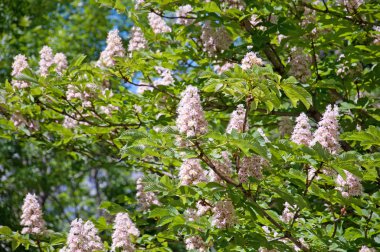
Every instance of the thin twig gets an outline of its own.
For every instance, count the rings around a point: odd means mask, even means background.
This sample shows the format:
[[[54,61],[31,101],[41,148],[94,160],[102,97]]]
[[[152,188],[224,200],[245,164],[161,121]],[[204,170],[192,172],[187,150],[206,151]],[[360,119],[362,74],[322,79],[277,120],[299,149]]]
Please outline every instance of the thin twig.
[[[198,18],[196,17],[192,17],[176,16],[166,16],[161,13],[157,12],[153,9],[150,9],[150,11],[161,17],[169,19],[193,19],[193,20]],[[191,13],[190,11],[189,13]]]

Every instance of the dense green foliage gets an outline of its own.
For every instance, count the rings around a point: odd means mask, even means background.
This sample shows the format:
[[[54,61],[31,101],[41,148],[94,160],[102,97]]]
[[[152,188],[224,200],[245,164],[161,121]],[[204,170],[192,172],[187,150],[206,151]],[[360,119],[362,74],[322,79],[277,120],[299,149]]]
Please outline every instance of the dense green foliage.
[[[65,246],[70,223],[75,217],[93,221],[105,245],[105,250],[111,250],[114,215],[126,211],[142,234],[132,239],[138,251],[185,251],[187,237],[200,235],[209,248],[219,251],[257,251],[261,248],[293,251],[297,245],[303,251],[358,251],[363,246],[380,248],[380,127],[379,93],[380,69],[379,35],[380,5],[374,0],[352,7],[349,3],[362,1],[285,1],[277,0],[239,1],[241,6],[230,6],[227,1],[146,1],[137,6],[134,2],[118,0],[78,1],[1,1],[1,47],[0,128],[0,249],[8,250],[55,251]],[[319,142],[311,146],[299,145],[290,139],[296,119],[303,111],[310,119],[311,127],[315,132],[328,104],[339,106],[339,147],[336,153]],[[177,110],[184,90],[190,85],[198,88],[207,124],[207,132],[191,136],[179,130]],[[43,235],[21,234],[20,216],[23,199],[28,192],[36,194],[42,207],[48,230]],[[223,153],[227,153],[233,171],[218,181],[207,180],[187,186],[179,174],[181,165],[191,158],[198,158],[204,172],[218,171],[218,162],[224,162]],[[231,201],[236,213],[235,222],[226,228],[215,227],[215,209],[190,221],[187,209],[196,209],[199,201],[214,207],[218,202]],[[58,74],[53,63],[46,77],[38,70],[39,52],[44,45],[66,54],[69,62],[67,69]],[[122,57],[114,56],[109,67],[97,63],[101,51],[108,47],[105,42],[107,31],[117,27],[127,52]],[[136,178],[143,175],[144,191],[154,193],[161,204],[143,208],[136,196]],[[362,193],[346,197],[338,188],[338,178],[347,179],[347,174],[354,175],[363,187]],[[247,157],[253,157],[262,170],[262,175],[242,180],[239,173]],[[226,131],[232,112],[242,103],[245,109],[241,130]],[[132,44],[132,26],[139,26],[147,42],[146,48],[129,52],[127,48]],[[16,76],[11,76],[12,58],[20,53],[27,55],[29,67]],[[147,16],[153,12],[163,18],[172,31],[155,34]],[[205,50],[205,27],[209,24],[215,30],[213,44],[223,41],[228,45]],[[243,58],[250,52],[255,52],[264,62],[245,67]],[[192,10],[184,19],[176,14],[177,8],[190,3]],[[167,85],[157,84],[165,74],[167,68],[174,79]],[[283,213],[285,201],[291,206],[291,221],[284,221]],[[216,68],[229,62],[233,66],[222,73]],[[27,88],[16,88],[13,81],[29,83]],[[69,98],[70,91],[83,95]],[[151,89],[141,93],[144,84]]]

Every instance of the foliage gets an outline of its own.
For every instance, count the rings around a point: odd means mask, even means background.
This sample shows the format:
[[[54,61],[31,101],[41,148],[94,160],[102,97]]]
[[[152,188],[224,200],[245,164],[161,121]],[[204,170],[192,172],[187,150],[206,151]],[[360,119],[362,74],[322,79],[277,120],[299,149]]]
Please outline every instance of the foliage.
[[[380,38],[378,25],[380,8],[376,1],[314,1],[179,1],[156,0],[146,1],[99,0],[95,1],[45,1],[20,1],[20,12],[15,12],[16,4],[0,4],[7,22],[2,24],[4,36],[2,48],[6,52],[2,75],[7,76],[0,88],[0,149],[0,198],[0,239],[4,250],[56,251],[65,246],[70,223],[75,217],[93,221],[104,243],[105,250],[111,249],[114,215],[123,212],[128,213],[141,234],[130,239],[138,251],[176,251],[191,250],[189,237],[200,236],[204,246],[219,251],[265,251],[272,249],[279,251],[357,251],[363,246],[380,248],[380,217],[379,94],[380,69],[378,64]],[[339,150],[336,154],[320,142],[312,146],[298,145],[290,140],[295,119],[302,111],[309,117],[313,131],[326,119],[326,107],[330,104],[339,106]],[[200,101],[208,125],[207,133],[188,135],[178,130],[178,107],[184,91],[190,85],[199,89]],[[41,235],[21,234],[19,221],[23,197],[29,192],[35,193],[40,200],[48,230]],[[55,51],[67,54],[69,65],[61,74],[56,71],[56,64],[51,64],[47,77],[38,70],[37,54],[45,43]],[[184,183],[180,173],[187,159],[198,159],[206,178],[197,183]],[[11,58],[19,53],[27,54],[29,66],[17,75],[10,76]],[[232,113],[240,103],[245,109],[242,124],[227,134],[226,129]],[[351,184],[341,185],[350,177],[357,179],[363,188],[359,195],[345,195]],[[139,27],[146,41],[138,50],[128,50],[135,43],[131,26]],[[105,44],[106,31],[112,29],[112,24],[118,28],[123,39],[122,44],[109,36]],[[218,223],[217,215],[229,208],[234,207],[225,223]],[[242,179],[242,169],[258,169],[259,175]],[[142,205],[144,196],[157,199],[160,203]],[[177,12],[178,8],[187,4],[192,6],[191,12]],[[23,81],[29,85],[25,88],[16,88],[13,81]],[[191,213],[200,209],[199,203],[207,210],[198,216]],[[197,128],[197,113],[189,124]],[[231,168],[231,173],[220,172],[223,166]],[[167,30],[159,34],[155,28]]]

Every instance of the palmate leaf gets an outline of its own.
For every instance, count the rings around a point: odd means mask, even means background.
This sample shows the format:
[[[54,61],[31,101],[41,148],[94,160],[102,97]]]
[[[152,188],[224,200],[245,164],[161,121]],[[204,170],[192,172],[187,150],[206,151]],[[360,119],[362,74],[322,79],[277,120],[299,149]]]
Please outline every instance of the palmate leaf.
[[[295,107],[297,106],[297,102],[300,101],[304,104],[307,109],[309,109],[312,103],[312,97],[303,87],[299,86],[296,85],[297,81],[294,77],[288,77],[290,78],[284,80],[281,84],[281,87],[285,94],[290,100],[294,108]]]
[[[366,131],[354,132],[348,132],[341,135],[341,139],[346,140],[356,141],[360,142],[360,145],[367,149],[371,148],[373,146],[379,147],[380,145],[380,128],[375,126],[369,126],[369,127]]]

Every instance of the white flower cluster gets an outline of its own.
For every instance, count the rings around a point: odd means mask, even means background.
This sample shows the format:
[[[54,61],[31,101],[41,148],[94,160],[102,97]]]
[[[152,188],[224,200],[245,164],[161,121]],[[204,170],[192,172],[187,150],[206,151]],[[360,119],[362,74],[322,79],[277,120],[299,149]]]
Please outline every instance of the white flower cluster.
[[[211,210],[211,206],[209,202],[207,201],[206,201],[201,200],[197,202],[196,205],[197,210],[196,215],[198,216],[202,216],[207,213],[207,212]]]
[[[282,216],[280,218],[284,223],[288,223],[288,224],[293,220],[295,212],[294,214],[295,209],[296,211],[296,207],[295,205],[293,206],[291,205],[287,202],[285,202],[284,207],[285,205],[284,211],[283,209]]]
[[[160,205],[160,203],[155,193],[153,192],[147,192],[145,191],[142,178],[138,178],[136,182],[136,191],[137,189],[136,197],[138,201],[139,204],[143,210],[149,209],[152,205]]]
[[[223,151],[221,157],[222,155],[222,159],[221,161],[217,160],[214,160],[213,163],[217,171],[223,175],[225,177],[230,177],[231,175],[231,169],[232,165],[231,161],[228,156],[228,152],[227,151]],[[210,170],[209,175],[211,183],[212,182],[221,182],[224,180],[218,176],[213,170]]]
[[[364,0],[338,0],[337,2],[342,6],[344,6],[348,12],[356,12],[359,7],[364,3]]]
[[[206,178],[205,172],[202,168],[199,159],[186,159],[182,164],[180,168],[179,175],[179,177],[181,181],[181,185],[191,185],[196,184],[200,182],[208,180]]]
[[[139,9],[140,6],[145,3],[145,0],[135,0],[135,9]]]
[[[346,177],[345,179],[340,175],[337,176],[336,181],[337,185],[336,189],[342,192],[342,196],[344,197],[355,196],[360,196],[363,192],[363,188],[361,184],[360,179],[351,173],[345,170],[344,170]]]
[[[311,131],[311,127],[308,121],[310,121],[309,120],[305,113],[301,113],[296,119],[297,124],[294,128],[291,138],[291,139],[294,143],[307,145],[308,147],[313,138]]]
[[[194,250],[200,252],[207,252],[208,250],[207,244],[206,244],[200,236],[196,235],[197,236],[192,236],[185,239],[186,249],[189,250]]]
[[[108,33],[106,43],[107,41],[107,45],[104,51],[102,51],[99,59],[96,65],[99,67],[111,67],[115,65],[114,57],[124,57],[125,55],[125,50],[123,46],[121,37],[119,35],[119,31],[117,30],[113,30]]]
[[[51,48],[47,46],[43,46],[43,47],[40,51],[39,72],[41,76],[46,77],[48,74],[48,70],[51,65],[53,65],[54,61],[54,57],[53,52]]]
[[[251,68],[255,65],[262,66],[263,64],[263,62],[261,58],[259,58],[255,52],[248,52],[244,57],[242,60],[241,64],[242,64],[241,66],[243,70],[247,70]]]
[[[24,203],[22,207],[22,212],[20,225],[24,226],[22,230],[22,234],[34,234],[38,235],[42,234],[45,230],[46,229],[45,222],[43,219],[43,214],[39,203],[35,194],[32,194],[28,193],[24,199]]]
[[[259,180],[262,179],[262,170],[263,166],[267,165],[267,161],[261,157],[259,156],[253,156],[251,157],[245,157],[241,159],[240,167],[238,173],[238,177],[240,182],[243,183],[247,183],[249,177],[252,177]]]
[[[72,221],[70,231],[67,238],[67,242],[66,246],[60,252],[79,252],[77,251],[86,252],[91,252],[104,249],[103,243],[97,233],[98,231],[92,222],[88,220],[85,224],[81,218]]]
[[[112,113],[119,110],[119,107],[117,106],[111,105],[113,104],[109,104],[105,106],[100,106],[99,108],[100,112],[107,115],[108,116],[112,116]]]
[[[195,16],[193,15],[188,14],[193,11],[193,9],[191,5],[187,4],[188,5],[180,6],[176,12],[176,16],[179,17],[176,22],[178,24],[185,25],[189,25],[193,23],[194,19],[191,19]],[[188,17],[186,18],[180,18],[182,17]]]
[[[131,38],[129,42],[128,49],[129,52],[146,49],[148,48],[147,41],[145,38],[143,33],[140,27],[134,26],[131,30]]]
[[[227,49],[228,49],[232,42],[232,41],[231,37],[227,31],[224,27],[218,27],[216,28],[211,26],[211,22],[207,21],[202,28],[201,40],[203,45],[204,51],[208,52],[211,55],[215,54],[218,51],[222,52]]]
[[[235,67],[236,64],[234,63],[227,62],[221,66],[217,65],[214,66],[214,69],[217,74],[220,75],[224,72],[231,69]]]
[[[148,18],[149,24],[155,34],[166,33],[170,32],[172,31],[170,27],[166,24],[162,17],[161,17],[155,13],[151,12],[148,14]]]
[[[13,113],[10,119],[13,123],[15,127],[24,126],[27,124],[27,121],[20,112],[16,112],[14,113]]]
[[[29,130],[34,131],[38,130],[39,128],[39,122],[35,120],[28,120],[19,112],[14,112],[11,117],[10,119],[13,123],[15,127],[27,127]]]
[[[351,63],[350,61],[345,59],[345,55],[344,54],[340,54],[342,55],[339,55],[338,60],[339,63],[337,71],[337,75],[343,78],[347,77],[352,78],[357,74],[362,72],[363,69],[361,64],[359,62],[355,62]]]
[[[214,226],[221,229],[227,228],[233,226],[237,221],[234,207],[231,201],[229,200],[225,200],[223,201],[218,201],[215,205],[212,210],[213,214],[212,221],[212,226]]]
[[[156,66],[155,69],[160,75],[162,77],[158,79],[153,81],[154,86],[158,86],[161,85],[166,86],[170,85],[174,83],[174,79],[171,73],[170,69],[165,68],[158,66]]]
[[[220,0],[221,2],[222,7],[225,8],[235,8],[240,10],[244,10],[246,6],[244,1],[242,0]]]
[[[257,131],[261,136],[264,140],[266,142],[264,143],[269,143],[270,141],[265,134],[262,128],[258,128]]]
[[[311,71],[310,69],[312,61],[310,56],[307,54],[305,54],[301,48],[292,48],[288,62],[290,66],[289,74],[292,75],[302,82],[306,82],[311,76]]]
[[[29,67],[26,56],[22,55],[23,54],[18,54],[18,55],[14,57],[14,61],[12,65],[12,71],[11,75],[14,77],[20,77],[20,75],[22,72],[24,70]],[[29,87],[30,83],[29,83],[25,81],[16,80],[12,80],[11,83],[14,87],[20,89]]]
[[[55,70],[58,74],[58,75],[62,75],[63,71],[67,68],[68,63],[65,54],[61,53],[56,53],[53,60],[54,64],[56,65]]]
[[[78,121],[75,119],[71,117],[66,115],[64,118],[63,124],[63,128],[64,127],[68,129],[71,129],[76,127],[78,125]]]
[[[362,246],[360,250],[357,252],[375,252],[378,251],[374,248],[369,248],[366,246]]]
[[[251,25],[255,27],[256,26],[263,21],[259,18],[259,16],[255,14],[252,14],[249,21],[250,21]]]
[[[208,124],[205,118],[197,88],[190,85],[181,93],[181,99],[178,106],[177,111],[178,116],[176,122],[178,128],[180,133],[185,134],[189,137],[192,137],[204,134],[207,132],[207,128]]]
[[[315,24],[316,22],[316,11],[305,7],[304,12],[302,16],[301,26],[304,27],[308,26],[310,24]]]
[[[113,96],[113,92],[107,88],[100,87],[97,85],[93,83],[88,83],[81,87],[70,84],[68,85],[66,93],[66,99],[69,100],[73,100],[77,99],[81,101],[82,102],[82,106],[83,108],[87,108],[92,106],[92,102],[91,100],[97,97],[99,93],[100,92],[102,96],[107,97],[105,98],[110,98]],[[120,109],[116,106],[110,105],[106,105],[108,106],[101,106],[100,109],[101,112],[106,114],[109,115],[114,111]]]
[[[248,121],[247,121],[244,129],[243,130],[244,125],[246,110],[242,104],[240,104],[236,107],[238,108],[232,112],[229,123],[226,129],[226,132],[230,134],[231,133],[233,129],[240,133],[241,133],[248,130],[249,128]]]
[[[318,124],[318,129],[314,132],[313,139],[310,144],[310,146],[314,146],[318,142],[326,149],[331,153],[335,154],[339,151],[340,147],[338,136],[339,136],[339,123],[337,119],[339,115],[338,108],[335,104],[332,109],[332,105],[328,105],[324,114],[322,118]]]
[[[147,83],[143,81],[140,81],[136,91],[139,94],[141,94],[145,92],[146,91],[152,91],[153,89],[154,88]]]
[[[90,99],[93,98],[93,93],[90,91],[85,90],[82,92],[75,86],[70,84],[68,85],[68,89],[66,92],[66,98],[69,100],[78,99],[82,101],[82,107],[91,107],[91,103]],[[91,90],[94,84],[86,84],[86,88],[87,87]]]
[[[130,218],[128,214],[129,213],[118,213],[116,216],[113,229],[114,229],[114,231],[112,235],[112,251],[116,251],[117,248],[120,248],[122,252],[123,251],[127,252],[131,252],[135,251],[135,248],[130,238],[131,235],[138,237],[140,234],[139,230],[137,229],[135,225]]]
[[[373,26],[373,30],[377,33],[374,35],[374,37],[375,38],[373,42],[375,45],[380,45],[380,26]]]
[[[184,215],[185,219],[189,222],[199,221],[197,220],[199,220],[199,216],[197,214],[197,210],[192,208],[189,208],[185,210]]]

